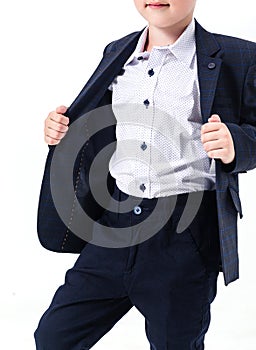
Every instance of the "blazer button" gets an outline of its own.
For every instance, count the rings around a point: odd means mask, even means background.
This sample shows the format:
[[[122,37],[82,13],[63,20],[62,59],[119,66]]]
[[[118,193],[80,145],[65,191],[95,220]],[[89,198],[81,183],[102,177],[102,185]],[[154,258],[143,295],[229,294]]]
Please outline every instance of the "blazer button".
[[[133,210],[135,215],[140,215],[142,212],[142,210],[140,206],[135,206]]]
[[[216,65],[214,62],[212,62],[208,64],[208,68],[212,70],[213,69],[215,69]]]

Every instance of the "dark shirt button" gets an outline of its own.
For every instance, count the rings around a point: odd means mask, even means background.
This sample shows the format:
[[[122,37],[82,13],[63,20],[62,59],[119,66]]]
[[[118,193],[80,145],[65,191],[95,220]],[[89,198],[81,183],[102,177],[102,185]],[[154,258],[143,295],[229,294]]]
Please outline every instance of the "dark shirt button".
[[[208,68],[211,69],[215,69],[216,65],[216,64],[212,62],[208,64]]]
[[[142,184],[140,185],[140,189],[143,193],[146,189],[146,188],[144,184]]]
[[[143,56],[140,56],[136,59],[140,61],[143,60]]]
[[[133,210],[134,214],[139,215],[142,213],[142,210],[140,206],[135,206]]]
[[[144,152],[147,148],[147,146],[145,142],[143,142],[142,146],[141,144],[141,148]]]
[[[148,74],[150,77],[154,75],[155,74],[153,69],[150,69],[148,72]]]
[[[148,108],[148,107],[150,103],[148,99],[147,99],[143,102],[144,104],[147,108]]]

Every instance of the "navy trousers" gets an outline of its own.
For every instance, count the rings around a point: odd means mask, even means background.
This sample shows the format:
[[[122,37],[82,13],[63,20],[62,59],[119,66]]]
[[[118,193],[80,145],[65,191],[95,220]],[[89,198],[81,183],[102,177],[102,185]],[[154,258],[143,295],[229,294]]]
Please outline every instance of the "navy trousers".
[[[216,199],[216,191],[205,191],[200,206],[191,224],[181,234],[175,231],[187,202],[188,194],[178,195],[174,210],[166,224],[154,235],[143,242],[125,248],[108,248],[88,243],[80,255],[73,268],[67,271],[65,282],[57,291],[50,306],[40,320],[35,336],[37,350],[88,350],[106,334],[134,305],[145,318],[145,327],[151,350],[181,350],[204,349],[204,338],[210,324],[210,306],[216,295],[216,287],[220,261]],[[100,222],[106,226],[131,227],[149,217],[156,204],[158,199],[143,199],[138,208],[125,213],[114,213],[106,210]],[[116,187],[114,194],[115,199],[122,201],[129,197]],[[120,348],[125,349],[121,343]]]

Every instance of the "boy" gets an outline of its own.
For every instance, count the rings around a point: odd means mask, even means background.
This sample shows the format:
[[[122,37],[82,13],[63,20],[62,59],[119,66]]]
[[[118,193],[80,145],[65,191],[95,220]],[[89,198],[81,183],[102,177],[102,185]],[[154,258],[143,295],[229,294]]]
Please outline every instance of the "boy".
[[[140,199],[141,203],[128,212],[107,210],[95,221],[109,227],[130,228],[135,238],[132,244],[117,249],[103,244],[93,245],[93,238],[84,248],[74,267],[67,272],[65,284],[58,289],[51,305],[42,318],[35,334],[37,350],[67,350],[90,349],[132,306],[136,306],[145,318],[147,335],[151,349],[162,350],[204,349],[204,337],[210,324],[210,305],[216,294],[216,286],[220,265],[223,271],[226,285],[238,278],[237,233],[237,214],[242,215],[238,191],[238,173],[256,168],[256,44],[207,32],[192,17],[197,0],[134,0],[137,9],[148,22],[148,27],[110,44],[105,50],[101,63],[88,83],[70,108],[62,106],[50,113],[45,122],[45,140],[50,145],[56,145],[68,134],[69,122],[89,111],[111,103],[117,121],[116,130],[117,145],[109,163],[112,185],[112,197],[120,203],[128,198]],[[134,229],[135,225],[150,217],[158,201],[164,203],[159,212],[157,221],[162,222],[165,211],[170,212],[170,218],[154,235],[141,240],[147,233]],[[137,112],[130,113],[119,113],[121,106],[137,105]],[[192,212],[192,218],[181,231],[178,224]],[[96,155],[96,151],[89,147],[85,152],[87,159]],[[185,157],[188,144],[193,150],[193,156]],[[70,238],[68,234],[62,242],[63,252]],[[104,131],[104,139],[112,137],[110,131]],[[192,206],[186,211],[187,200],[192,201]],[[161,150],[164,157],[158,155],[157,150]],[[180,142],[176,143],[177,131]],[[178,131],[176,125],[182,125]],[[147,228],[154,224],[152,220]]]

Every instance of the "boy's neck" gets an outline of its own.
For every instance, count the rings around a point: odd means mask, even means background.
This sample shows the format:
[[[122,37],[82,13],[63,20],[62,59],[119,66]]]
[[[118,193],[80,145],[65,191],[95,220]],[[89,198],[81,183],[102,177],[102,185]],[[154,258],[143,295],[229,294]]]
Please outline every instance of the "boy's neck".
[[[185,26],[184,24],[179,27],[171,28],[161,28],[150,25],[149,26],[147,39],[145,43],[144,50],[149,52],[152,50],[153,46],[167,46],[173,44],[181,35],[185,30],[190,23],[187,23]]]

